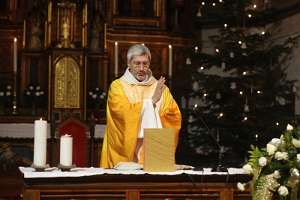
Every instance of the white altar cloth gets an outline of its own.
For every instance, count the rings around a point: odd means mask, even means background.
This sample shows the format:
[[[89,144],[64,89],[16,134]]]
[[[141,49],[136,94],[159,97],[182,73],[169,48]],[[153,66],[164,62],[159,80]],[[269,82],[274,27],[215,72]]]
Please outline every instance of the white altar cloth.
[[[55,167],[51,168],[47,168],[45,171],[41,172],[36,172],[34,168],[28,167],[19,167],[19,169],[23,174],[25,179],[26,178],[46,178],[69,177],[78,177],[98,175],[107,174],[117,174],[130,175],[128,174],[137,175],[147,174],[158,175],[178,175],[182,174],[199,175],[215,175],[246,174],[246,173],[243,169],[237,168],[228,168],[228,172],[212,172],[210,168],[206,168],[205,167],[203,171],[183,170],[179,170],[172,172],[146,172],[142,170],[120,170],[112,169],[96,168],[90,167],[92,168],[74,168],[70,170],[72,171],[62,171],[59,169]]]

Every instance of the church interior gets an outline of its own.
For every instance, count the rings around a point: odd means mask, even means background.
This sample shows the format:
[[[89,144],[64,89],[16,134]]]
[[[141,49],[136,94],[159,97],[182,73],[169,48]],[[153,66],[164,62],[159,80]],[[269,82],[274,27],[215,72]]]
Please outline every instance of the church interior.
[[[300,86],[298,82],[300,75],[300,48],[296,45],[300,40],[300,4],[298,0],[255,0],[251,1],[233,0],[31,0],[0,0],[0,199],[22,199],[23,178],[18,166],[32,166],[34,150],[34,123],[37,119],[46,121],[47,137],[47,162],[51,166],[57,166],[59,162],[59,139],[65,132],[72,133],[74,161],[78,167],[99,167],[101,149],[106,121],[106,102],[110,83],[123,75],[127,67],[127,49],[134,44],[144,44],[151,50],[151,69],[154,77],[166,76],[166,83],[179,106],[183,119],[179,142],[176,153],[176,163],[186,165],[215,167],[221,164],[227,167],[242,167],[247,158],[247,153],[251,144],[263,145],[284,130],[287,124],[299,125],[300,119]],[[268,76],[256,76],[259,72],[252,66],[269,66],[270,62],[272,66],[264,75],[272,74],[275,78],[268,82],[265,87],[257,87]],[[262,40],[253,37],[247,41],[251,31],[258,31],[261,35],[270,30],[275,32],[269,39],[268,45],[262,46]],[[247,30],[249,34],[243,34],[243,39],[235,43],[241,46],[240,50],[229,44],[236,35],[223,32],[230,28],[233,33]],[[243,58],[255,51],[262,52],[270,46],[277,44],[276,50],[261,56],[255,53],[255,59]],[[208,193],[208,196],[181,197],[172,199],[222,199]],[[207,99],[214,95],[214,100],[210,99],[216,106],[207,107],[203,99]],[[242,11],[247,17],[241,17],[240,8],[243,2],[248,2],[248,7]],[[234,199],[250,199],[249,195],[243,194]],[[223,8],[233,9],[234,4],[236,12],[223,12]],[[98,199],[126,199],[106,196]],[[269,102],[271,96],[275,98],[277,103]],[[238,92],[238,97],[232,97],[234,91]],[[270,95],[263,99],[258,95]],[[225,119],[230,114],[235,116],[231,118]],[[165,197],[149,199],[170,199]],[[208,75],[213,75],[213,79],[208,79]],[[239,77],[227,75],[234,73]],[[239,24],[238,28],[234,28],[234,24]],[[226,51],[228,59],[222,53]],[[61,197],[51,199],[69,199]],[[273,86],[280,82],[278,88]],[[287,60],[288,66],[282,63]],[[214,37],[217,33],[220,37]],[[242,109],[238,109],[241,103]]]

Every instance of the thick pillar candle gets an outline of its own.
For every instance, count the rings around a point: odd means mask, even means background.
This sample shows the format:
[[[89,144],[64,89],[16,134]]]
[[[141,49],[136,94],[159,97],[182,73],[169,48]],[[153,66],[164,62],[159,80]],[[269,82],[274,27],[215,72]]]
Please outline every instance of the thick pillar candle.
[[[68,166],[72,166],[72,157],[73,143],[73,139],[71,135],[62,135],[60,139],[60,165],[70,167]]]
[[[35,167],[45,167],[46,165],[46,161],[47,143],[47,121],[41,119],[39,120],[35,120],[34,123],[34,159],[33,163]]]

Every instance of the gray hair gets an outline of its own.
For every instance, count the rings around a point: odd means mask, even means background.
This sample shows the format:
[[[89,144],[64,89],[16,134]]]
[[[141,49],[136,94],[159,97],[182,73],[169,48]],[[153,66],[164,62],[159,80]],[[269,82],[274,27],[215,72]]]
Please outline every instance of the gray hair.
[[[130,62],[133,58],[135,56],[147,55],[150,61],[151,59],[151,54],[149,49],[145,45],[139,44],[137,44],[132,46],[128,49],[127,56],[127,62]]]

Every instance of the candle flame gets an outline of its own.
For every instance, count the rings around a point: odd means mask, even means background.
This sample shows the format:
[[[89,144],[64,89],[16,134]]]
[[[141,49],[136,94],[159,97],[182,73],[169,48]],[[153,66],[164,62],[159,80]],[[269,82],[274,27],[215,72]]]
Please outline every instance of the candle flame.
[[[17,38],[15,36],[14,41],[15,42],[17,42]]]
[[[65,134],[61,137],[72,137],[72,135],[66,133],[67,134]]]
[[[39,119],[42,120],[42,118]]]
[[[172,47],[172,45],[168,45],[169,49],[173,48]]]
[[[118,44],[118,42],[115,42],[115,46],[119,45]]]

